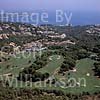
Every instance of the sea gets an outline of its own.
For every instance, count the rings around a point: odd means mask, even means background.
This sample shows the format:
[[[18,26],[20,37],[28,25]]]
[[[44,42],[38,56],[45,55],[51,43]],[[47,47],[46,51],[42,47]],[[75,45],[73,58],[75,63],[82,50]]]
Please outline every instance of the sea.
[[[16,12],[15,11],[13,12],[3,12],[3,15],[0,15],[0,21],[3,22],[14,22],[27,23],[37,25],[45,24],[60,25],[66,25],[70,24],[74,26],[81,25],[81,26],[86,25],[100,25],[100,12],[92,12],[76,11],[64,11],[60,10],[52,11],[47,11],[43,10],[45,11],[28,11],[18,12],[20,11]],[[10,15],[13,14],[15,15]]]

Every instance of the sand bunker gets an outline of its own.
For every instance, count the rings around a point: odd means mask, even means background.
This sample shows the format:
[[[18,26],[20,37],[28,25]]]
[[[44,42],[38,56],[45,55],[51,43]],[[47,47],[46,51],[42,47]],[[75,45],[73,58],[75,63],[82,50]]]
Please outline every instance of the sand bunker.
[[[90,73],[87,73],[86,76],[90,76]]]

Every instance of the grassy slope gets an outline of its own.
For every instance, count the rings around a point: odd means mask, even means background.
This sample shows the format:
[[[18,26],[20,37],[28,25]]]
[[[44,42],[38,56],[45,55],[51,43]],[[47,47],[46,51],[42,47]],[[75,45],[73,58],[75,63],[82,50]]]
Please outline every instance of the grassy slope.
[[[77,79],[81,78],[85,78],[86,80],[86,87],[83,86],[83,83],[81,83],[81,87],[75,86],[77,87],[72,88],[74,87],[70,88],[65,88],[65,89],[58,86],[59,87],[53,87],[55,86],[49,87],[49,85],[46,86],[48,87],[43,87],[43,89],[55,89],[64,91],[66,93],[70,93],[68,92],[76,94],[78,93],[82,93],[83,91],[87,92],[92,93],[96,92],[100,90],[100,87],[98,88],[95,86],[100,86],[100,80],[100,79],[96,78],[94,75],[93,71],[92,70],[94,61],[87,58],[88,59],[83,59],[77,62],[76,69],[78,70],[76,72],[67,72],[67,74],[65,77],[67,80],[68,76],[70,80],[70,78],[74,78],[78,81],[76,82],[80,81]],[[62,76],[61,75],[57,75],[57,79],[59,76],[61,79]],[[90,73],[90,76],[85,75],[88,73]],[[68,75],[68,73],[70,73],[70,75]]]
[[[31,60],[31,62],[35,62],[33,61],[35,60],[32,55],[28,57],[28,54],[25,54],[26,58],[25,58],[20,54],[16,56],[18,57],[16,58],[14,57],[10,57],[12,58],[8,61],[0,64],[0,75],[4,74],[11,73],[15,75],[19,73],[22,69],[23,68],[28,67],[29,64],[28,63],[29,60]],[[7,65],[9,65],[9,68],[7,68]],[[16,66],[17,66],[17,67],[16,68]]]
[[[61,64],[63,61],[64,60],[62,56],[61,55],[59,60],[58,58],[60,57],[57,55],[53,55],[51,58],[53,59],[48,61],[50,62],[45,66],[45,67],[38,70],[38,71],[43,73],[47,72],[51,75],[53,75],[56,69],[59,68],[60,68]]]
[[[96,91],[100,90],[99,86],[97,89],[97,87],[95,87],[100,85],[100,79],[99,79],[95,77],[93,72],[92,70],[94,61],[87,58],[88,59],[83,59],[77,62],[76,69],[78,70],[75,72],[68,72],[67,71],[66,76],[62,76],[66,78],[70,77],[68,78],[74,77],[77,81],[79,77],[80,78],[85,78],[86,80],[86,87],[80,86],[82,87],[77,87],[64,89],[58,86],[59,87],[53,87],[55,86],[49,87],[49,85],[46,85],[48,86],[44,88],[43,86],[43,89],[56,89],[60,90],[59,89],[65,92],[69,93],[69,92],[77,94],[75,93],[82,93],[83,91],[92,93],[94,92],[98,92]],[[10,61],[9,61],[5,63],[1,63],[0,66],[1,67],[0,70],[0,75],[8,73],[11,73],[15,75],[19,73],[21,70],[23,68],[28,66],[28,62],[30,59],[33,63],[34,61],[34,57],[33,59],[31,55],[29,58],[23,59],[25,58],[21,58],[15,59],[17,58],[11,58]],[[39,71],[43,73],[47,72],[51,75],[53,75],[55,72],[60,66],[63,61],[63,57],[59,58],[61,59],[57,59],[58,57],[57,55],[53,55],[52,60],[50,60],[50,62],[43,68],[37,71]],[[56,74],[56,78],[63,77],[60,75],[57,76]],[[7,69],[6,66],[9,65],[10,65],[10,68]],[[90,73],[90,76],[88,76],[85,74]],[[13,67],[11,66],[19,66],[17,67],[11,68]],[[70,75],[67,74],[70,73]],[[34,86],[34,83],[33,84]]]
[[[92,70],[94,61],[87,58],[88,59],[83,59],[78,62],[76,66],[77,72],[73,73],[71,72],[70,78],[71,77],[77,78],[75,79],[78,80],[78,78],[85,78],[86,80],[86,87],[83,87],[77,88],[78,87],[70,89],[70,91],[75,93],[79,93],[83,91],[92,93],[98,91],[100,88],[95,87],[98,86],[100,86],[100,79],[99,79],[94,76],[94,72]],[[90,76],[85,75],[88,73],[90,73]]]

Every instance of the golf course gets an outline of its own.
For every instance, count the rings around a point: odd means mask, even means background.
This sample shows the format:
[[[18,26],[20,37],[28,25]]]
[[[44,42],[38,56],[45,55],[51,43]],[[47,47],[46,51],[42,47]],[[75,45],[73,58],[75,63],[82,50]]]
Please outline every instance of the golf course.
[[[76,82],[76,86],[72,87],[66,86],[68,87],[64,87],[60,86],[61,84],[60,85],[56,85],[56,86],[52,84],[52,87],[47,84],[46,83],[46,87],[42,86],[44,87],[39,87],[37,88],[50,90],[52,89],[57,90],[61,90],[65,92],[65,93],[69,93],[78,94],[84,92],[88,92],[92,94],[93,93],[97,91],[99,91],[100,87],[100,79],[95,76],[94,77],[94,73],[92,69],[93,69],[93,65],[95,61],[90,59],[91,58],[87,58],[79,60],[76,63],[75,70],[70,71],[66,71],[65,75],[58,74],[57,72],[60,68],[61,65],[64,60],[63,56],[59,55],[53,55],[49,57],[48,58],[48,63],[45,67],[41,68],[38,70],[37,71],[37,72],[46,73],[46,72],[50,74],[50,77],[54,76],[53,77],[56,79],[59,84],[61,78],[65,79],[62,81],[66,83],[69,79],[70,81],[70,78],[74,78]],[[10,79],[17,76],[21,70],[22,71],[25,67],[26,68],[32,63],[34,63],[35,59],[33,59],[33,56],[25,57],[27,58],[21,57],[23,56],[19,54],[17,58],[11,57],[9,61],[1,63],[0,64],[0,76],[9,76],[10,78]],[[33,83],[33,88],[35,88],[35,84],[39,82],[33,82],[32,85]],[[12,86],[16,86],[15,83],[15,81],[14,80]],[[20,88],[20,85],[18,85],[18,88]],[[17,83],[20,84],[20,81]],[[44,82],[41,83],[44,84],[45,80]],[[26,84],[24,82],[23,82],[23,84]],[[29,87],[27,86],[27,88],[31,88]],[[25,86],[23,85],[23,86],[24,88]],[[29,62],[30,60],[30,64]],[[11,77],[12,75],[13,77]]]

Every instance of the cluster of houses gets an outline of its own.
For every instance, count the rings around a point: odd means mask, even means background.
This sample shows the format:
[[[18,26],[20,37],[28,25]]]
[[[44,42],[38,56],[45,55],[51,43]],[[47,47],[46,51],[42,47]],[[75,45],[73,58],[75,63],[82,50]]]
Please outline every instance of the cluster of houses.
[[[45,42],[42,44],[41,42],[37,41],[24,44],[23,44],[22,48],[21,46],[18,46],[14,43],[12,41],[9,45],[13,47],[13,53],[16,54],[17,52],[17,54],[21,52],[22,51],[27,52],[31,52],[38,51],[47,50],[48,48],[48,46],[53,45],[67,45],[65,44],[70,45],[68,44],[72,45],[76,45],[74,44],[76,43],[69,40],[65,40],[67,41],[57,42]],[[44,47],[44,45],[45,45],[45,46]]]
[[[9,23],[0,23],[0,37],[1,41],[3,39],[9,39],[9,37],[15,35],[13,36],[24,35],[28,35],[32,36],[32,33],[35,33],[35,27],[31,27],[23,24],[19,24]]]
[[[22,46],[18,46],[14,43],[12,41],[9,45],[13,47],[13,53],[16,54],[17,52],[17,54],[21,52],[21,51],[28,52],[39,51],[42,50],[40,51],[45,50],[47,49],[47,47],[43,47],[43,45],[39,42],[33,42],[25,44],[21,47]]]
[[[23,24],[13,23],[0,23],[0,39],[9,39],[9,37],[13,35],[14,36],[22,35],[35,36],[32,38],[36,38],[39,34],[41,38],[41,39],[33,41],[29,43],[23,44],[23,47],[18,46],[14,43],[12,41],[9,45],[13,47],[13,49],[14,53],[18,52],[22,50],[26,51],[24,52],[36,51],[43,50],[47,49],[48,46],[53,45],[58,45],[69,44],[73,44],[73,45],[76,43],[69,40],[63,41],[58,41],[60,38],[60,40],[66,38],[66,34],[64,33],[62,33],[56,32],[56,30],[50,27],[40,26],[36,26]]]
[[[85,31],[90,35],[96,35],[100,36],[100,26],[91,26]]]
[[[57,42],[54,41],[53,43],[53,41],[49,42],[51,41],[47,42],[44,42],[44,45],[50,46],[51,45],[59,45],[57,46],[62,45],[75,45],[77,43],[70,41],[72,40],[65,40],[67,41]]]
[[[0,39],[9,39],[10,36],[15,35],[13,36],[23,35],[36,36],[36,34],[39,34],[44,35],[49,38],[65,38],[66,36],[66,34],[60,34],[56,32],[54,32],[56,31],[51,28],[48,28],[44,26],[35,26],[29,25],[29,26],[25,24],[21,24],[7,23],[0,23]]]
[[[39,42],[30,42],[32,43],[28,43],[23,45],[24,49],[24,51],[28,52],[37,51],[43,50],[47,49],[47,47],[43,47],[43,44]]]

